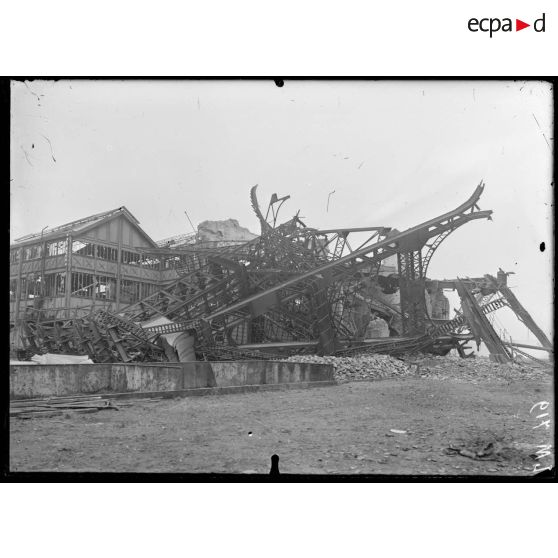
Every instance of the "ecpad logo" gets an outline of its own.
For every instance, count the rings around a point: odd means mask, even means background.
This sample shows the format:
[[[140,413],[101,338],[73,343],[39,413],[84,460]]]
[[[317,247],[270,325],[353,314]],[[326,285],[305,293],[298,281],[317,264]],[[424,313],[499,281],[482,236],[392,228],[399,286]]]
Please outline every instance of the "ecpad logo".
[[[513,32],[512,18],[506,18],[501,19],[497,18],[484,18],[480,19],[472,18],[468,22],[468,29],[472,32],[488,32],[491,39],[493,34],[499,31],[506,32]],[[533,28],[535,32],[545,32],[545,14],[544,12],[540,18],[535,20],[533,24]],[[515,31],[520,31],[528,27],[532,25],[519,19],[515,19]]]

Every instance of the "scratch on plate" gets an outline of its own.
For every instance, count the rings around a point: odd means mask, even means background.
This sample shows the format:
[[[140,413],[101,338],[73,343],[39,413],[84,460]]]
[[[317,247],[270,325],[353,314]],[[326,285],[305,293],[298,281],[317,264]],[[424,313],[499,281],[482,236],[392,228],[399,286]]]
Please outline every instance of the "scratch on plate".
[[[38,105],[40,106],[41,97],[44,97],[44,95],[40,95],[31,90],[27,83],[24,80],[23,84],[25,85],[32,95],[36,96],[38,101]]]
[[[53,148],[51,142],[48,137],[47,137],[42,134],[41,135],[49,144],[51,151],[51,156],[54,162],[56,163],[56,160],[53,153]]]
[[[551,147],[545,134],[542,130],[538,121],[533,112],[532,115],[537,125],[537,126],[541,132],[542,135],[546,143],[550,150]]]
[[[533,112],[532,115],[540,130],[540,126],[538,122],[538,121],[535,116]]]
[[[21,146],[20,146],[23,152],[28,163],[32,166],[34,166],[30,160],[28,155],[26,151],[23,146],[22,144]]]

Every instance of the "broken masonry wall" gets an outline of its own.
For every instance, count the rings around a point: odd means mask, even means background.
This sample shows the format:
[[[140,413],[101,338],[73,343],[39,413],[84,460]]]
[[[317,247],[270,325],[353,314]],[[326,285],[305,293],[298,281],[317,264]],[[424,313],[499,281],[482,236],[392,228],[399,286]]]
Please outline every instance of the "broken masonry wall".
[[[449,319],[450,311],[450,305],[449,300],[444,294],[442,289],[437,289],[428,295],[426,296],[430,301],[430,307],[429,314],[432,318],[437,319]]]
[[[226,219],[228,220],[216,221],[206,220],[198,225],[198,243],[211,243],[212,246],[224,246],[231,242],[247,242],[259,236],[251,232],[246,228],[239,225],[239,222],[235,219]]]
[[[371,319],[367,327],[365,335],[365,339],[370,339],[388,337],[390,336],[389,327],[387,321],[380,317],[376,316]]]

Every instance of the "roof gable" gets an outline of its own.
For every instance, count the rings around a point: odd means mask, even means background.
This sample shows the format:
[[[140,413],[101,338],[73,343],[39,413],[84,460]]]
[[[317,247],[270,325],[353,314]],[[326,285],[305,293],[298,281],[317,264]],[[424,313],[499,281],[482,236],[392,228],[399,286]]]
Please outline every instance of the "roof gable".
[[[139,225],[139,222],[124,205],[116,209],[89,216],[85,218],[67,223],[63,225],[46,229],[40,233],[34,233],[15,239],[14,244],[20,246],[36,242],[39,240],[47,240],[69,234],[83,234],[104,224],[116,218],[122,217],[128,220],[148,242],[151,246],[156,247],[157,245]]]

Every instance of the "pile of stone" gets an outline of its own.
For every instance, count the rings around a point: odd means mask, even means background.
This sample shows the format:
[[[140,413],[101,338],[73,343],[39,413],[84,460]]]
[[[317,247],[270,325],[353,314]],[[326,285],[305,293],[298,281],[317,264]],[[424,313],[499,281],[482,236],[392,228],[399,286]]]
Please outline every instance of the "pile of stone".
[[[373,354],[351,357],[320,356],[310,355],[295,355],[284,360],[294,362],[329,364],[334,365],[334,376],[336,381],[341,383],[358,380],[366,380],[401,377],[416,374],[418,368],[415,364],[407,363],[395,358],[386,355]]]
[[[456,379],[474,383],[478,381],[493,380],[505,380],[510,381],[522,379],[548,379],[552,373],[552,365],[542,366],[535,363],[515,363],[501,364],[491,361],[488,357],[480,356],[473,358],[462,359],[457,356],[450,355],[442,357],[431,355],[421,355],[408,360],[418,366],[417,375],[422,378],[447,379]]]
[[[296,362],[330,364],[334,365],[334,378],[339,383],[362,380],[373,380],[377,379],[415,377],[426,379],[435,379],[442,380],[451,379],[475,384],[479,382],[492,381],[511,381],[525,379],[549,380],[552,376],[552,367],[520,363],[500,364],[493,362],[487,357],[478,356],[474,358],[465,359],[455,356],[414,355],[407,357],[403,360],[380,354],[371,354],[352,357],[319,356],[311,355],[297,355],[289,357],[285,361]]]

